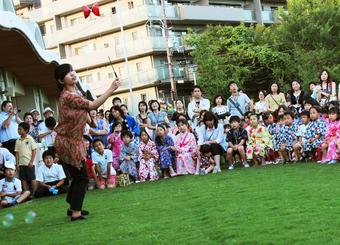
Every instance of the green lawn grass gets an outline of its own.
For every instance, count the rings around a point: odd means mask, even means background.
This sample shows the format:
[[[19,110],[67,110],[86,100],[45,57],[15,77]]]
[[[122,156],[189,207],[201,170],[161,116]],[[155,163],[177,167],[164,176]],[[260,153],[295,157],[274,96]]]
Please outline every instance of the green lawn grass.
[[[280,166],[271,166],[246,169],[242,168],[204,176],[190,176],[132,185],[125,188],[87,192],[85,207],[92,213],[86,221],[70,222],[66,215],[65,196],[37,199],[23,205],[0,211],[1,217],[10,212],[15,216],[15,223],[9,228],[0,227],[1,240],[9,244],[176,244],[340,244],[340,180],[339,175],[340,165],[326,166],[305,163]],[[24,222],[24,216],[30,209],[38,213],[34,223],[29,225]]]

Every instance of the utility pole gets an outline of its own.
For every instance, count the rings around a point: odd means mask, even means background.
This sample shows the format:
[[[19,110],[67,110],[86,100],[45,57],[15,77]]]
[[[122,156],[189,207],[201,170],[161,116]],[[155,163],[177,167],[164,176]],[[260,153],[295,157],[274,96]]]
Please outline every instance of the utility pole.
[[[165,6],[164,0],[161,0],[161,4],[163,13],[162,20],[162,25],[163,31],[164,29],[166,43],[167,57],[169,71],[169,75],[171,86],[171,95],[173,102],[177,99],[177,94],[176,83],[174,79],[174,73],[172,59],[172,53],[169,46],[169,36],[167,22]]]

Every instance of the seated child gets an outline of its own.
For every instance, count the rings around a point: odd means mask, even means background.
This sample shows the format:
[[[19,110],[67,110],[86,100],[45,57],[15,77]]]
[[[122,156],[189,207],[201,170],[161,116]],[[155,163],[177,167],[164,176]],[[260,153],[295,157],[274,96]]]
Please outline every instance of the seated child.
[[[320,108],[318,107],[312,107],[309,112],[310,112],[310,122],[307,127],[305,135],[306,141],[304,145],[304,152],[313,158],[316,156],[312,153],[316,152],[318,148],[322,143],[324,139],[326,132],[326,125],[325,121],[321,120],[320,117]]]
[[[88,174],[89,179],[88,186],[87,190],[94,190],[96,187],[100,188],[100,186],[97,186],[97,183],[99,183],[95,169],[95,165],[94,165],[92,160],[91,157],[93,150],[92,152],[91,145],[92,141],[90,137],[87,135],[82,136],[84,137],[87,154],[87,156],[85,162]]]
[[[175,145],[174,150],[176,154],[176,167],[177,175],[194,174],[196,169],[195,163],[194,159],[197,147],[197,143],[193,134],[189,132],[189,125],[187,119],[182,119],[177,121],[177,126],[179,130],[179,134],[175,137]]]
[[[292,112],[288,111],[287,110],[284,114],[284,125],[281,129],[278,136],[278,143],[280,148],[279,152],[282,164],[283,163],[290,162],[291,159],[290,156],[293,149],[293,144],[296,140],[297,124],[293,123],[294,121],[294,116]]]
[[[152,181],[156,180],[159,178],[156,167],[156,164],[159,158],[159,157],[155,143],[151,141],[150,137],[147,132],[143,129],[142,128],[141,135],[141,140],[138,147],[139,149],[138,159],[140,164],[139,167],[139,173],[140,181],[143,182],[149,177],[151,182]]]
[[[310,115],[309,116],[309,111],[302,111],[300,114],[300,116],[302,124],[298,126],[298,129],[296,133],[296,136],[297,138],[295,142],[294,140],[293,147],[295,155],[295,161],[300,161],[302,157],[301,152],[303,149],[304,144],[306,140],[305,137],[305,135],[308,123],[309,123],[309,119]]]
[[[120,168],[122,172],[123,173],[127,173],[133,181],[136,181],[138,176],[136,165],[136,163],[138,159],[138,148],[133,141],[133,134],[129,131],[122,131],[121,136],[122,139],[124,143],[121,149],[120,154],[120,163],[121,161]]]
[[[222,142],[220,144],[224,151],[227,152],[228,146],[227,134],[231,128],[231,125],[230,124],[226,124],[222,127],[224,127],[224,133]]]
[[[97,178],[97,185],[101,189],[105,189],[105,187],[109,188],[113,188],[116,187],[116,172],[112,165],[113,158],[112,157],[112,151],[108,149],[104,149],[104,144],[101,139],[97,139],[93,141],[94,152],[92,154],[92,160],[95,165],[96,171],[98,175]]]
[[[204,144],[206,145],[201,145],[199,151],[199,156],[197,160],[196,172],[195,175],[203,174],[207,174],[208,173],[213,172],[215,166],[215,162],[212,156],[211,149],[211,147],[212,146]]]
[[[64,183],[66,177],[61,165],[54,163],[54,159],[55,155],[53,150],[48,150],[44,152],[42,156],[44,164],[39,167],[37,171],[37,176],[36,180],[38,181],[38,188],[35,193],[35,197],[40,197],[60,194],[62,193],[66,193],[68,188]]]
[[[16,169],[15,164],[12,162],[5,162],[5,178],[1,179],[0,182],[0,196],[1,200],[0,204],[3,208],[4,207],[14,206],[23,202],[30,196],[30,191],[26,191],[22,192],[21,181],[15,177],[15,173]]]
[[[244,167],[249,167],[249,165],[246,160],[246,155],[245,151],[247,138],[247,132],[244,128],[240,127],[240,125],[241,119],[237,116],[235,115],[230,117],[229,121],[231,125],[231,128],[227,134],[226,139],[228,143],[228,147],[226,155],[227,160],[229,165],[228,169],[233,171],[234,167],[234,159],[235,155],[239,155],[241,158]]]
[[[325,139],[322,144],[322,158],[321,163],[324,163],[333,164],[337,162],[337,160],[340,160],[340,128],[339,113],[339,109],[335,107],[332,107],[329,111],[329,124],[327,125],[327,129],[325,137]]]
[[[258,166],[258,158],[260,158],[261,164],[262,166],[265,165],[265,155],[268,148],[272,149],[272,145],[270,139],[270,135],[267,129],[263,126],[259,125],[259,120],[258,115],[254,114],[253,113],[250,117],[250,127],[248,130],[248,134],[247,149],[246,153],[248,159],[252,159],[254,162],[255,166]]]
[[[113,153],[113,164],[112,164],[115,170],[118,170],[119,168],[119,159],[120,151],[124,143],[123,142],[121,138],[122,125],[119,122],[115,122],[112,126],[113,132],[108,137],[108,141],[109,145],[108,148],[111,148]]]

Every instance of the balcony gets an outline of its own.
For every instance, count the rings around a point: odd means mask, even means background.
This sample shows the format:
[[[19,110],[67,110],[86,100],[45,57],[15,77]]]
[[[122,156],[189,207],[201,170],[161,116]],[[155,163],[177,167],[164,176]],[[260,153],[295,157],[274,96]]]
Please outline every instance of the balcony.
[[[62,61],[73,64],[76,70],[81,70],[99,66],[104,65],[109,63],[108,56],[110,56],[110,58],[113,62],[122,61],[124,58],[124,50],[122,45],[117,45],[117,46],[100,49],[95,50],[88,53],[81,54],[69,57]],[[143,56],[152,52],[161,52],[166,51],[166,43],[164,37],[149,37],[141,40],[131,41],[125,43],[125,47],[129,58],[134,58]],[[174,47],[181,44],[181,37],[175,37],[169,39]]]
[[[32,6],[34,4],[34,0],[13,0],[13,3],[16,8],[19,7],[23,7]]]

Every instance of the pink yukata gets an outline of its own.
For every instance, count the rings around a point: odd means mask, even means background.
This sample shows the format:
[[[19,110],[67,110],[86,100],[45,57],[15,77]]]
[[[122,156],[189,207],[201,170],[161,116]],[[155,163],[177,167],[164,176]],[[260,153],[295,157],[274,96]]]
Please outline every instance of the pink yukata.
[[[156,168],[156,163],[159,159],[159,155],[156,146],[154,142],[150,140],[148,140],[147,144],[141,141],[138,147],[139,151],[139,155],[138,159],[140,164],[139,167],[139,173],[140,181],[145,181],[148,177],[149,175],[150,180],[157,180],[159,177]],[[146,153],[150,153],[153,157],[148,160],[145,159],[146,155]]]
[[[195,156],[197,148],[197,144],[195,138],[193,134],[189,132],[184,132],[186,133],[179,133],[176,137],[175,143],[176,151],[176,169],[177,175],[181,175],[194,174],[196,170],[196,164],[193,158]]]
[[[121,149],[123,144],[124,144],[121,138],[121,133],[116,133],[114,132],[108,136],[108,142],[111,146],[112,151],[113,155],[113,158],[112,167],[117,170],[118,168],[119,170],[119,164],[120,164],[119,160],[120,152]]]
[[[337,145],[336,142],[339,138],[340,140],[340,121],[338,120],[330,122],[327,126],[327,129],[324,142],[328,144],[328,149],[327,153],[326,158],[325,160],[329,161],[334,160],[340,160],[340,153],[337,149]]]

